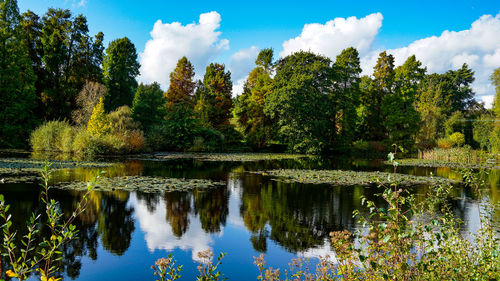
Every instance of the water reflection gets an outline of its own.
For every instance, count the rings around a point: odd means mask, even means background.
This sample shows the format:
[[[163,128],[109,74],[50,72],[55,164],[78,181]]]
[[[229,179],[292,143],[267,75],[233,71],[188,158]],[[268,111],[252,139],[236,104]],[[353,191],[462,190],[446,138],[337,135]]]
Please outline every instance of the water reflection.
[[[125,161],[106,168],[107,176],[139,175],[213,179],[227,182],[226,187],[188,192],[171,192],[155,194],[131,193],[122,191],[102,192],[95,191],[90,194],[87,209],[75,222],[80,231],[78,239],[74,240],[63,249],[62,263],[65,277],[81,280],[80,274],[98,261],[103,264],[110,263],[118,259],[126,261],[143,260],[150,264],[158,256],[163,256],[172,251],[178,256],[182,256],[184,252],[190,257],[182,262],[188,266],[197,260],[197,252],[209,248],[227,253],[237,267],[234,271],[254,272],[251,257],[263,253],[276,257],[272,266],[286,268],[291,256],[314,257],[329,255],[334,260],[335,254],[330,247],[329,236],[330,231],[347,229],[353,232],[360,227],[352,216],[354,209],[364,210],[360,204],[360,197],[364,196],[382,206],[382,199],[377,195],[381,190],[376,188],[354,187],[338,187],[278,182],[264,176],[246,171],[271,169],[282,167],[295,168],[318,168],[347,166],[352,169],[388,169],[377,162],[349,161],[332,162],[316,160],[251,162],[245,163],[219,162],[204,162],[188,159],[169,161]],[[29,184],[6,184],[0,186],[15,219],[13,227],[22,235],[30,212],[41,211],[38,186]],[[479,204],[473,193],[463,188],[453,190],[452,204],[456,217],[464,221],[464,232],[476,230],[479,224]],[[83,193],[51,189],[50,195],[61,203],[61,208],[68,217]],[[55,175],[55,181],[87,180],[100,170],[79,168],[72,170],[60,170]],[[431,174],[452,178],[458,175],[455,170],[444,168],[421,168],[403,167],[402,172],[420,175]],[[499,199],[500,170],[495,170],[486,175],[491,187],[484,195],[497,203]],[[131,267],[125,263],[116,265],[118,270],[130,275],[150,276],[149,267]],[[417,199],[422,200],[428,189],[422,185],[408,190],[418,195]],[[249,274],[247,278],[232,278],[242,280],[255,280],[254,275]],[[498,219],[499,213],[497,209],[493,216]],[[113,281],[113,275],[105,278]],[[2,270],[6,262],[3,258]]]

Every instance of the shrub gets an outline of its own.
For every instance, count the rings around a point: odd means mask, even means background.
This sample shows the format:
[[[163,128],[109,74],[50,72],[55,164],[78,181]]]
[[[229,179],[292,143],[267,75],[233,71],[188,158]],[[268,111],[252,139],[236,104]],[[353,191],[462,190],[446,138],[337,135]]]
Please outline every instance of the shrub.
[[[437,140],[437,146],[442,149],[450,149],[453,145],[453,144],[449,138],[441,138]]]
[[[76,133],[76,129],[68,125],[68,126],[63,128],[57,137],[55,145],[57,151],[66,152],[72,152],[73,150],[73,141]]]
[[[75,138],[74,137],[72,151],[79,154],[87,154],[87,150],[89,146],[92,141],[92,135],[86,130],[87,129],[83,127],[79,129],[76,131]]]
[[[194,140],[193,145],[189,149],[189,151],[208,152],[221,152],[224,148],[224,136],[218,131],[213,129],[207,128],[199,128],[196,132],[196,136]]]
[[[145,147],[145,143],[146,143],[144,135],[142,131],[138,130],[134,130],[125,135],[125,147],[127,151],[127,152],[131,153],[132,152],[137,152],[141,151]]]
[[[130,107],[126,106],[121,106],[114,111],[108,114],[108,120],[110,124],[112,133],[124,133],[136,130],[139,130],[140,124],[134,121]]]
[[[68,130],[71,130],[71,127],[67,121],[50,121],[43,124],[39,127],[33,131],[30,137],[30,142],[31,146],[34,151],[65,151],[59,149],[59,147],[66,148],[68,144],[58,141],[63,134],[68,135]]]
[[[87,125],[87,129],[93,137],[94,136],[98,137],[105,134],[111,131],[111,126],[107,115],[104,110],[104,102],[102,97],[94,108],[91,116],[89,121]]]
[[[452,146],[462,146],[465,142],[465,138],[464,134],[463,134],[459,132],[452,133],[449,137],[450,142],[454,145]]]

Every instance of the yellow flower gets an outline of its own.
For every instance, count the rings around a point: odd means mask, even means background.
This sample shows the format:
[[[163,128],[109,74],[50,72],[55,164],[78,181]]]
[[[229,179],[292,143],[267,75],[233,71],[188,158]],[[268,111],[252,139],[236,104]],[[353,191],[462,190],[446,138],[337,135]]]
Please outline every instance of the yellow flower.
[[[18,275],[14,272],[11,270],[7,270],[6,273],[7,276],[10,277],[18,277]]]

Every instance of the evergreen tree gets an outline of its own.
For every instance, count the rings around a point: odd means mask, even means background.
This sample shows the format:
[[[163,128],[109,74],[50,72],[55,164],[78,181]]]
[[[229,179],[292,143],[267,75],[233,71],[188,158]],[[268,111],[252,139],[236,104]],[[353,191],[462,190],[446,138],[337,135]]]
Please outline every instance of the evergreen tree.
[[[231,74],[229,71],[225,72],[225,66],[217,63],[211,63],[206,69],[203,81],[203,87],[199,88],[197,95],[198,97],[197,103],[195,108],[195,112],[202,122],[217,130],[223,129],[229,125],[229,120],[231,116],[231,111],[233,104],[231,95],[232,89]]]
[[[34,85],[36,78],[33,71],[27,47],[27,41],[23,35],[20,23],[20,16],[16,0],[2,0],[0,3],[0,147],[18,147],[26,144],[28,139],[29,133],[35,122],[33,115],[33,111],[35,104],[35,98]]]
[[[358,116],[356,110],[360,104],[360,75],[361,71],[359,54],[355,48],[351,47],[343,50],[337,57],[334,66],[337,76],[335,86],[335,91],[339,101],[337,115],[337,127],[339,130],[339,142],[342,142],[344,146],[348,146],[355,138],[356,125]]]
[[[186,57],[182,57],[178,62],[176,67],[170,75],[170,85],[168,91],[166,92],[167,108],[170,110],[177,105],[181,104],[190,108],[194,107],[193,101],[193,97],[196,83],[193,80],[194,74],[194,68],[190,61]]]
[[[145,85],[141,83],[138,88],[135,95],[132,108],[132,114],[133,118],[141,124],[145,131],[149,131],[151,127],[161,122],[165,117],[166,112],[165,107],[166,102],[163,91],[158,83],[154,83],[149,85]]]
[[[410,56],[403,65],[396,68],[394,78],[393,90],[388,92],[385,96],[381,108],[383,116],[385,130],[387,131],[389,139],[392,143],[396,144],[408,150],[414,148],[414,140],[420,124],[420,117],[414,106],[417,93],[418,85],[425,75],[426,69],[421,67],[421,62],[417,60],[415,56]]]
[[[140,65],[137,61],[137,54],[134,44],[126,37],[111,41],[106,51],[103,63],[104,84],[105,84],[108,90],[108,94],[106,98],[106,110],[111,111],[123,105],[131,106],[138,84],[135,78],[139,73],[139,69]]]

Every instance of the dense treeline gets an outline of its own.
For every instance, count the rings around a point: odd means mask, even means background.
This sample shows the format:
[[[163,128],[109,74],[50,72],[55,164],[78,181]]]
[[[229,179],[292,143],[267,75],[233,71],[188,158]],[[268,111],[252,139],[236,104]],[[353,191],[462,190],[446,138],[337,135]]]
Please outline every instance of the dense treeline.
[[[171,75],[169,88],[165,91],[156,83],[138,85],[139,66],[135,45],[126,37],[111,41],[106,49],[103,44],[104,35],[100,32],[94,36],[89,34],[86,18],[82,15],[75,16],[68,10],[50,9],[41,17],[30,11],[20,14],[15,0],[0,0],[0,7],[0,109],[0,147],[25,147],[30,139],[32,148],[36,150],[79,152],[86,154],[115,153],[130,153],[142,150],[219,151],[229,149],[252,150],[286,149],[290,152],[324,154],[352,150],[385,150],[394,142],[408,150],[467,145],[497,152],[500,148],[500,128],[495,120],[500,117],[500,102],[497,96],[493,110],[487,110],[475,100],[471,86],[475,74],[465,63],[461,68],[440,74],[428,73],[414,55],[399,66],[394,66],[394,56],[381,52],[371,76],[361,76],[360,58],[356,48],[346,48],[334,60],[313,53],[300,51],[274,61],[272,48],[262,50],[255,61],[256,67],[250,72],[241,95],[233,99],[231,74],[223,64],[213,63],[207,66],[202,81],[195,81],[194,67],[187,57],[181,58]],[[500,69],[491,76],[498,93],[500,89]]]

